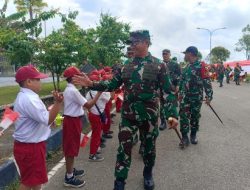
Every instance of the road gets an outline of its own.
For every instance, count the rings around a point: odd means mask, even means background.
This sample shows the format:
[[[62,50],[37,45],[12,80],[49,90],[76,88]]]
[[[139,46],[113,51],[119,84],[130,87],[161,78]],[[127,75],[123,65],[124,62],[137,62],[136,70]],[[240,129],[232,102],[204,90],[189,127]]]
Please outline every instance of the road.
[[[15,77],[0,77],[0,87],[9,86],[13,86],[18,85],[15,81]],[[50,82],[54,81],[52,79],[52,77],[50,77],[46,79],[42,79],[42,82]]]
[[[217,111],[224,123],[224,127],[206,105],[202,105],[202,117],[200,123],[200,130],[198,134],[199,144],[190,146],[183,150],[178,148],[178,139],[173,130],[166,130],[162,132],[157,140],[157,154],[156,165],[154,169],[154,177],[156,186],[155,190],[250,190],[250,145],[249,141],[250,129],[249,121],[250,105],[250,84],[244,84],[238,87],[234,84],[226,85],[222,88],[218,88],[218,83],[213,82],[214,92],[214,99],[212,103],[213,107]],[[98,163],[88,162],[88,149],[81,150],[75,164],[77,168],[84,168],[86,172],[85,180],[87,185],[78,189],[93,190],[112,190],[114,178],[113,174],[116,157],[118,124],[119,120],[119,115],[115,118],[115,122],[112,127],[115,132],[114,138],[108,141],[107,146],[103,151],[104,161]],[[132,164],[126,186],[126,190],[143,190],[143,179],[142,175],[143,165],[142,159],[138,153],[139,145],[136,145],[133,150]],[[65,167],[63,165],[49,181],[44,188],[44,190],[57,190],[68,189],[63,186],[63,181],[65,173]]]

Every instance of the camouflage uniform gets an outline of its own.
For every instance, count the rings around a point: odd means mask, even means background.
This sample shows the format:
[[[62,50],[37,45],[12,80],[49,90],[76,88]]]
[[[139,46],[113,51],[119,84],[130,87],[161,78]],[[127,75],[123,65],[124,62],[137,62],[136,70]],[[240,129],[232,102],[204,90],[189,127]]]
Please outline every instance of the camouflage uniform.
[[[226,81],[229,85],[230,81],[230,73],[232,70],[228,65],[225,70]]]
[[[203,87],[205,90],[206,96],[210,101],[212,100],[213,92],[211,82],[208,71],[208,68],[207,70],[202,66],[203,64],[197,60],[197,61],[191,64],[188,64],[182,71],[182,75],[180,83],[180,95],[182,99],[180,103],[180,130],[183,136],[187,134],[189,131],[190,125],[191,127],[191,132],[195,133],[195,135],[199,128],[200,111],[203,99]]]
[[[236,83],[236,85],[240,85],[240,75],[241,71],[243,71],[241,67],[242,66],[236,65],[234,69],[234,79]]]
[[[155,163],[156,152],[155,147],[155,142],[158,135],[159,97],[161,93],[164,99],[174,99],[174,95],[172,92],[172,87],[167,68],[156,58],[149,53],[147,57],[141,58],[136,57],[129,63],[122,66],[120,70],[116,73],[111,81],[107,82],[101,82],[97,84],[94,83],[92,89],[103,91],[113,91],[123,84],[124,84],[124,101],[122,107],[118,138],[119,138],[119,143],[115,173],[116,179],[121,179],[125,180],[127,178],[129,169],[131,164],[131,155],[133,136],[139,128],[139,130],[145,138],[143,139],[145,146],[145,150],[143,154],[143,160],[146,167],[153,167]],[[168,118],[171,116],[177,118],[178,114],[175,106],[169,101],[164,101],[165,117]],[[144,31],[136,31],[138,32],[131,33],[130,36],[138,34]]]
[[[179,85],[180,78],[181,74],[181,70],[180,66],[174,58],[172,59],[171,59],[167,62],[163,61],[163,62],[166,66],[168,68],[172,85],[176,88],[173,89],[176,89]],[[160,110],[160,115],[161,121],[161,125],[163,125],[165,124],[164,111],[163,107],[161,105]],[[178,106],[177,95],[175,97],[175,101],[174,101],[176,106]],[[165,53],[170,53],[170,50],[166,49],[162,51],[164,52],[162,53],[167,52]]]
[[[220,65],[219,63],[217,67],[219,68],[217,68],[218,78],[218,82],[220,83],[220,87],[224,86],[223,85],[223,81],[225,70],[225,69],[222,63]]]

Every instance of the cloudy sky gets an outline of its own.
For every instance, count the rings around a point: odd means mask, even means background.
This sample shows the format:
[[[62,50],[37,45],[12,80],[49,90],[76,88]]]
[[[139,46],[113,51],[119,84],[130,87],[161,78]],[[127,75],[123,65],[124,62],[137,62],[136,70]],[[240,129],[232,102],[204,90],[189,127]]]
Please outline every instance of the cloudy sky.
[[[218,28],[226,27],[226,29],[217,30],[212,35],[212,48],[216,46],[222,46],[230,50],[231,54],[229,61],[240,60],[245,60],[245,54],[240,52],[234,52],[235,46],[242,34],[241,30],[248,24],[250,24],[250,0],[44,0],[50,7],[57,8],[66,13],[70,10],[78,10],[79,14],[76,20],[79,25],[84,29],[96,26],[99,20],[101,12],[110,14],[119,18],[119,21],[130,23],[132,30],[144,29],[148,29],[152,38],[152,46],[149,48],[153,55],[161,58],[161,50],[168,47],[172,52],[172,56],[177,56],[178,60],[183,60],[183,56],[180,52],[184,50],[191,45],[197,46],[204,58],[208,55],[210,47],[209,42],[209,32],[205,30],[198,30],[197,27],[209,29],[211,31]],[[47,24],[47,33],[53,29],[61,27],[59,19],[54,19]],[[9,11],[13,10],[15,6],[11,5]]]

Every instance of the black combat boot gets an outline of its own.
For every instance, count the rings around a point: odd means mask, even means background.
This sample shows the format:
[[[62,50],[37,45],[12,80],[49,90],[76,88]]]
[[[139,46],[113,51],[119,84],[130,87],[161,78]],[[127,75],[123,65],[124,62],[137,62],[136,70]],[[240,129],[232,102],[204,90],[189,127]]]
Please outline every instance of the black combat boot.
[[[144,167],[143,175],[144,177],[144,189],[147,190],[153,190],[154,188],[154,182],[152,174],[152,167]]]
[[[179,145],[180,147],[187,146],[190,144],[189,138],[188,138],[187,134],[182,134],[182,141]],[[182,143],[183,143],[183,144],[182,145]]]
[[[191,132],[190,136],[190,140],[192,144],[198,144],[198,141],[196,136],[196,132]]]
[[[164,117],[162,120],[161,118],[161,123],[159,127],[160,130],[165,130],[167,127],[167,125]]]
[[[118,180],[116,179],[114,183],[114,189],[112,190],[124,190],[125,188],[125,184],[126,184],[124,180]]]

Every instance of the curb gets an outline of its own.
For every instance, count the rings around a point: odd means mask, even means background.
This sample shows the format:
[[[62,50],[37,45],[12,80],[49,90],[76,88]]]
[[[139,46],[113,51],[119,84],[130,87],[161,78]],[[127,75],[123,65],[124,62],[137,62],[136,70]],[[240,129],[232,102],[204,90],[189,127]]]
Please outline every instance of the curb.
[[[7,186],[14,182],[18,177],[19,175],[13,159],[10,158],[10,159],[0,166],[0,190],[4,190]],[[61,146],[62,142],[62,129],[60,128],[58,129],[56,129],[51,132],[51,135],[47,141],[47,152],[56,150]]]

